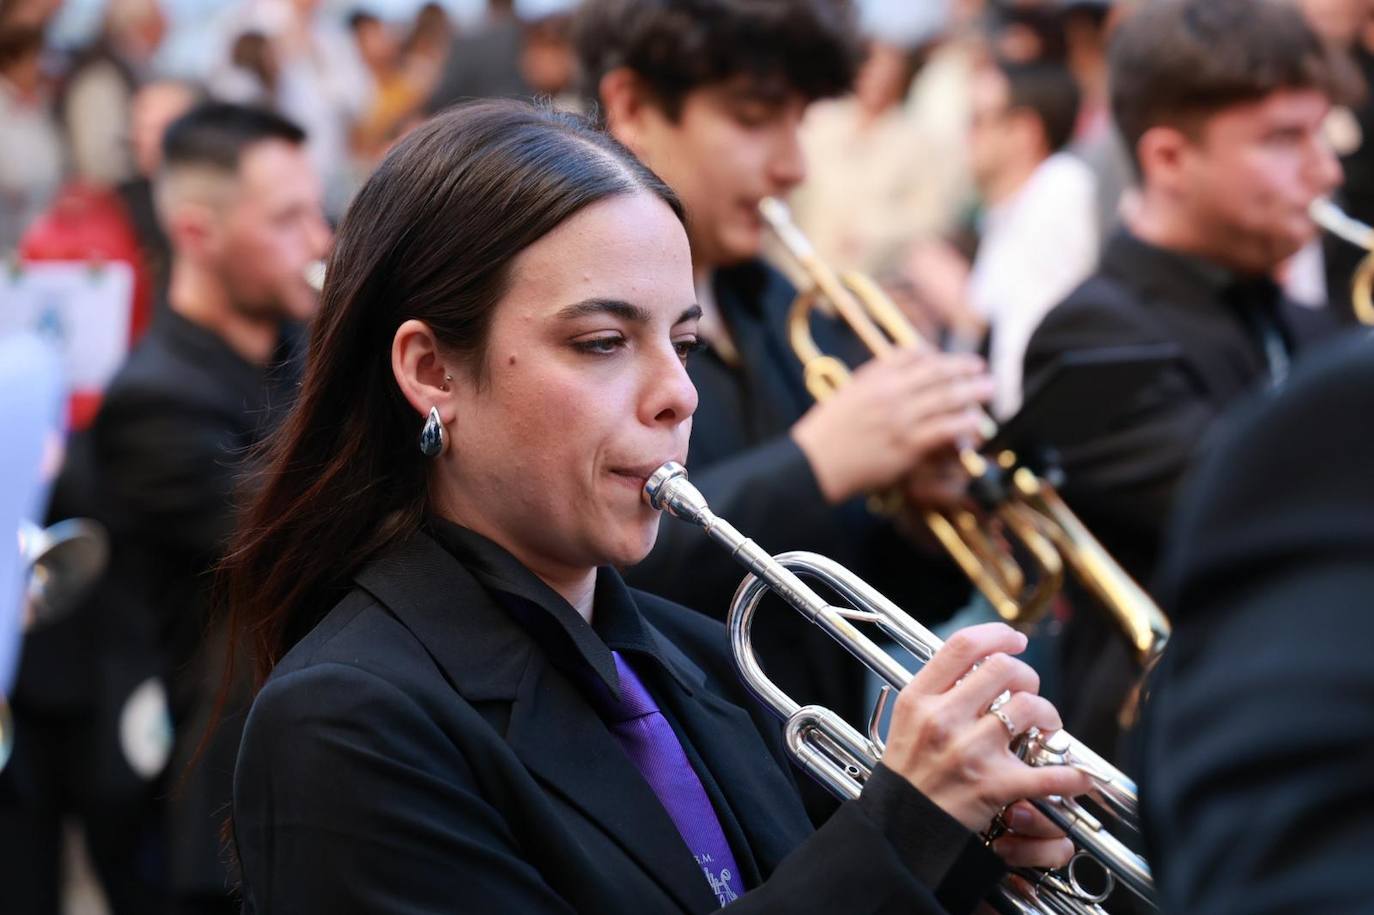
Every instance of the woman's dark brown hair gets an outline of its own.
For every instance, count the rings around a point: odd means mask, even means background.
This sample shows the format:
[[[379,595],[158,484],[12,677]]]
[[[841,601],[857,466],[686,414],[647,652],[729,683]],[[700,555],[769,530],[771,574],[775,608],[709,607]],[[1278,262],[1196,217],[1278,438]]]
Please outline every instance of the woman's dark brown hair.
[[[427,465],[417,446],[422,419],[403,397],[392,374],[390,351],[395,331],[408,318],[424,321],[448,350],[480,377],[491,314],[507,288],[511,262],[520,252],[589,204],[618,195],[646,192],[659,196],[682,219],[682,208],[669,188],[614,140],[576,117],[515,102],[480,102],[447,110],[418,128],[389,154],[357,195],[339,229],[312,335],[300,397],[281,429],[269,440],[260,477],[221,572],[236,649],[251,653],[259,685],[288,649],[314,626],[348,589],[351,576],[366,560],[420,528],[427,505]]]

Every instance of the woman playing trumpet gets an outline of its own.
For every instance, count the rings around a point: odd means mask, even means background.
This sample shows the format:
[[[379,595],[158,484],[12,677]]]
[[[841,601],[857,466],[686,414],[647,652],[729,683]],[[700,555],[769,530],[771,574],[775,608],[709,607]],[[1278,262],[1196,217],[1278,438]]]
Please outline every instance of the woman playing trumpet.
[[[884,760],[859,797],[814,833],[797,797],[776,726],[734,679],[723,629],[703,616],[625,586],[614,569],[636,563],[653,545],[660,517],[640,499],[645,478],[665,460],[684,460],[697,396],[683,368],[698,334],[689,253],[680,207],[670,189],[613,141],[577,120],[513,103],[484,103],[448,111],[402,141],[362,189],[338,235],[299,404],[278,437],[227,570],[233,619],[265,680],[251,710],[236,770],[233,822],[247,912],[707,911],[731,902],[741,911],[962,912],[977,904],[1007,864],[1052,867],[1069,859],[1070,843],[1022,799],[1084,792],[1088,777],[1070,767],[1028,767],[1007,749],[1014,734],[1061,726],[1030,668],[1013,658],[1026,640],[1000,623],[962,631],[899,694]],[[978,835],[1006,805],[1010,831],[986,851]]]

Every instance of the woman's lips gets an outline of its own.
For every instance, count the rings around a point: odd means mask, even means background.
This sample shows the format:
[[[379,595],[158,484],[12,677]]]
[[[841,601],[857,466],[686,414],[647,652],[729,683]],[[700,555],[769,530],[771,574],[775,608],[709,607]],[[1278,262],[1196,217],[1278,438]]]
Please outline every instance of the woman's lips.
[[[668,461],[676,460],[680,463],[680,459],[674,458],[666,458],[662,461],[631,467],[624,467],[614,468],[610,470],[611,475],[627,485],[631,485],[638,489],[642,489],[650,476],[664,463]]]

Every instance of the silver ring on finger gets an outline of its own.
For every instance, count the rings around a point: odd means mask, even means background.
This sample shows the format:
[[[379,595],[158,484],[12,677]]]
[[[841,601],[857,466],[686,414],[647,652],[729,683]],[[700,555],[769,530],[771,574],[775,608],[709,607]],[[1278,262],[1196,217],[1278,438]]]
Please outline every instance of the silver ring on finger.
[[[1011,740],[1015,740],[1019,735],[1019,731],[1008,715],[999,708],[994,707],[989,709],[988,714],[995,716],[1005,727]]]
[[[1005,690],[993,700],[988,709],[989,713],[999,710],[1009,702],[1012,696],[1010,690]]]

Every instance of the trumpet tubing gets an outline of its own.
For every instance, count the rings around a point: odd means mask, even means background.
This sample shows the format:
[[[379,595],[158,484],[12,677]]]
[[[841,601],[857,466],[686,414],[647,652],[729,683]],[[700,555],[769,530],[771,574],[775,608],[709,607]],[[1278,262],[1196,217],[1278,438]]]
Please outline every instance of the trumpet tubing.
[[[865,582],[834,561],[814,553],[794,552],[772,556],[713,512],[679,465],[670,462],[660,467],[645,485],[644,497],[655,508],[699,526],[749,571],[731,603],[727,623],[733,656],[741,678],[755,698],[783,720],[788,751],[803,769],[841,799],[855,798],[885,750],[878,726],[886,698],[910,682],[913,673],[860,630],[857,624],[871,624],[924,665],[943,644],[939,638]],[[887,684],[863,734],[831,709],[800,705],[765,674],[752,647],[753,618],[763,597],[773,592],[824,631]],[[1091,775],[1095,787],[1090,798],[1105,814],[1134,831],[1138,813],[1135,783],[1065,732],[1045,735],[1032,730],[1018,749],[1030,765],[1074,765]],[[1148,864],[1106,829],[1104,822],[1071,798],[1033,801],[1039,809],[1071,837],[1081,852],[1099,862],[1114,882],[1119,882],[1153,905],[1154,887]],[[1006,912],[1052,913],[1064,911],[1098,913],[1105,894],[1084,890],[1071,867],[1066,875],[1019,871],[1016,880],[1000,886],[996,903]],[[832,605],[811,588],[802,578],[817,579],[841,598],[845,605]]]

